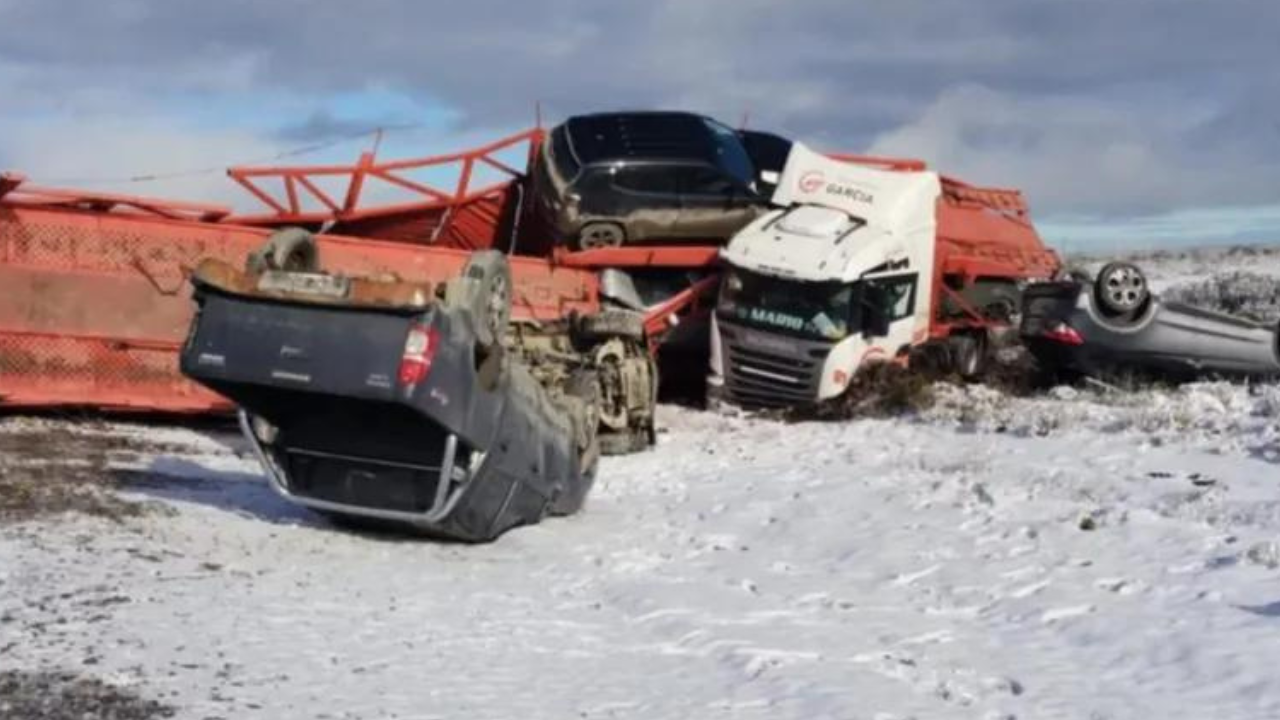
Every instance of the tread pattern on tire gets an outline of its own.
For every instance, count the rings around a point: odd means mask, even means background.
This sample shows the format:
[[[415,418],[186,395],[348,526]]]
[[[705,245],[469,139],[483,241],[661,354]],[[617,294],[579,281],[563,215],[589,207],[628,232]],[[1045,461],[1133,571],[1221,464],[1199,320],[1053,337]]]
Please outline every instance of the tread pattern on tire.
[[[602,339],[612,337],[618,337],[636,340],[642,340],[645,334],[643,316],[634,311],[617,309],[607,309],[595,314],[582,317],[580,328],[583,334],[592,339]]]
[[[256,251],[252,252],[246,259],[246,270],[252,273],[259,273],[269,270],[284,270],[300,272],[313,272],[319,269],[320,265],[318,248],[313,234],[304,228],[288,227],[273,232]]]

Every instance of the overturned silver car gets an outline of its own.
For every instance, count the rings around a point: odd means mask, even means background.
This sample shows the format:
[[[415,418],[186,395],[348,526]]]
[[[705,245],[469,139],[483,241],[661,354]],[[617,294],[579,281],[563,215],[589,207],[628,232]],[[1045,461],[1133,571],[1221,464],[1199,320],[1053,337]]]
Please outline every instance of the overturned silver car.
[[[1180,303],[1165,302],[1152,293],[1142,270],[1129,263],[1118,262],[1105,265],[1094,279],[1080,274],[1069,279],[1032,285],[1023,292],[1021,338],[1042,368],[1058,374],[1149,373],[1177,381],[1210,375],[1257,377],[1280,377],[1280,327]]]

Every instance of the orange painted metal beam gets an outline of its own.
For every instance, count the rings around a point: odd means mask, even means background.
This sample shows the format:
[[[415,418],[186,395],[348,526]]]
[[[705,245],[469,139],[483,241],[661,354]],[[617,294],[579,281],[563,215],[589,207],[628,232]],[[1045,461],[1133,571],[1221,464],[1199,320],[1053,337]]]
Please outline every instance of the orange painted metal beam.
[[[563,248],[557,248],[553,257],[556,264],[567,267],[599,269],[611,267],[628,268],[642,267],[701,268],[712,266],[718,262],[720,248],[718,244],[688,246],[628,246],[580,251],[569,251]]]
[[[194,313],[187,276],[202,259],[213,258],[238,266],[267,236],[268,230],[130,211],[90,211],[79,207],[14,201],[11,195],[0,202],[0,382],[0,407],[70,405],[171,412],[206,412],[230,407],[225,401],[186,380],[178,372],[177,355]],[[468,251],[336,236],[318,238],[321,263],[329,270],[355,276],[393,274],[407,281],[440,283],[458,274],[469,256]],[[553,265],[542,258],[511,258],[515,300],[513,316],[554,321],[575,312],[591,313],[599,310],[599,288],[596,273]]]

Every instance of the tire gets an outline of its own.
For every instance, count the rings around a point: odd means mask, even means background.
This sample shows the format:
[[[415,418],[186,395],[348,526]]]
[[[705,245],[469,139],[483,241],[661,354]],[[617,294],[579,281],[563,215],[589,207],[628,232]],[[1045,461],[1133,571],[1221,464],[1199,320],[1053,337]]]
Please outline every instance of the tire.
[[[565,492],[556,497],[550,509],[550,514],[558,516],[571,515],[581,510],[595,480],[601,451],[599,431],[599,381],[595,372],[587,370],[578,370],[571,375],[565,387],[565,393],[582,401],[586,410],[582,416],[574,418],[575,440],[579,454],[578,474],[571,479]]]
[[[634,340],[644,340],[644,323],[642,314],[630,310],[606,309],[597,314],[582,317],[579,328],[582,335],[588,339],[597,340],[615,337]]]
[[[1019,294],[1005,289],[993,291],[982,308],[984,316],[991,320],[1009,323],[1019,314],[1021,306],[1021,298]]]
[[[975,380],[985,372],[988,359],[988,349],[985,335],[970,333],[956,334],[949,340],[951,355],[952,366],[959,376],[966,380]]]
[[[449,303],[465,308],[471,315],[478,344],[487,354],[500,345],[510,321],[512,286],[510,266],[504,254],[494,250],[473,252],[462,271],[463,283],[459,284],[461,297],[448,298]]]
[[[292,227],[279,230],[270,235],[258,250],[250,254],[246,260],[246,271],[256,274],[269,270],[293,272],[314,272],[320,269],[319,252],[312,233],[302,228]]]
[[[624,455],[645,451],[656,444],[656,427],[654,423],[654,412],[656,408],[659,379],[657,363],[650,357],[648,361],[651,382],[649,404],[649,414],[642,427],[631,426],[622,431],[613,431],[601,433],[599,437],[600,453],[605,456]]]
[[[649,448],[652,444],[652,432],[648,429],[638,429],[622,432],[600,434],[599,438],[601,454],[607,456],[625,455],[643,451]]]
[[[1116,262],[1105,265],[1099,272],[1094,282],[1094,295],[1099,308],[1108,316],[1126,319],[1133,318],[1141,312],[1150,296],[1150,292],[1145,276],[1139,268],[1130,263]]]
[[[945,375],[952,370],[954,364],[952,355],[953,349],[948,345],[934,340],[914,347],[909,350],[908,363],[910,368],[927,376],[938,377]]]
[[[584,468],[579,476],[565,492],[555,497],[548,510],[549,515],[561,517],[577,514],[583,508],[595,481],[598,469],[598,461],[600,454],[597,450],[588,468]]]
[[[578,439],[579,449],[584,452],[597,442],[599,431],[600,401],[600,390],[598,374],[593,371],[587,370],[577,370],[572,373],[565,387],[565,394],[579,399],[583,402],[585,409],[584,415],[580,419],[583,431],[579,435]]]
[[[616,223],[606,222],[592,222],[583,226],[580,230],[577,237],[577,245],[579,250],[588,250],[618,247],[626,243],[626,233],[622,226]]]

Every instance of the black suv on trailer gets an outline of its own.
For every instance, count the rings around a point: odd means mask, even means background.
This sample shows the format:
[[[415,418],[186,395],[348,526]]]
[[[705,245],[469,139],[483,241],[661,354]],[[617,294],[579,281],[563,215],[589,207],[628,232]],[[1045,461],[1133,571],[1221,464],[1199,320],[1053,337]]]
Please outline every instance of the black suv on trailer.
[[[613,247],[628,243],[726,239],[762,212],[769,198],[760,192],[760,171],[781,169],[763,166],[752,157],[747,140],[759,134],[738,132],[710,118],[683,112],[626,112],[573,116],[550,132],[537,162],[534,189],[536,207],[559,238],[579,249]]]

